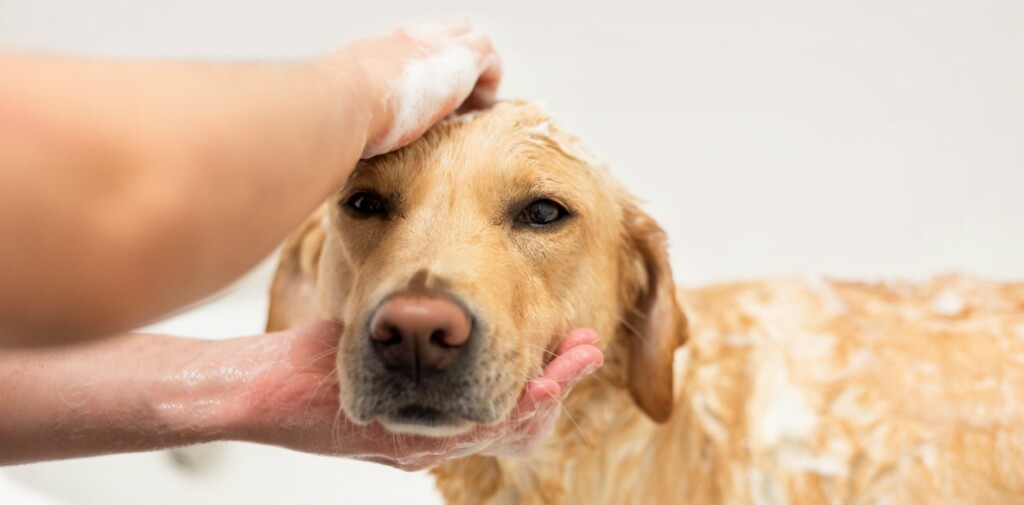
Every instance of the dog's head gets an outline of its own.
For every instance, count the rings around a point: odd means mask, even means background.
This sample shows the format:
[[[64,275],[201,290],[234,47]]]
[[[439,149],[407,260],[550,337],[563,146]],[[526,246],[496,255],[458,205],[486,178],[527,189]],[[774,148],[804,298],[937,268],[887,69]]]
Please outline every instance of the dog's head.
[[[536,105],[503,102],[492,109],[449,119],[406,148],[361,163],[343,189],[286,243],[272,293],[270,329],[285,327],[311,317],[331,318],[344,325],[337,363],[343,409],[356,422],[378,421],[391,431],[446,435],[502,420],[513,407],[526,381],[539,375],[563,336],[571,329],[584,326],[596,329],[606,350],[623,365],[623,381],[637,403],[651,418],[662,422],[672,413],[672,351],[686,339],[686,323],[676,299],[663,232],[570,135],[556,128]]]

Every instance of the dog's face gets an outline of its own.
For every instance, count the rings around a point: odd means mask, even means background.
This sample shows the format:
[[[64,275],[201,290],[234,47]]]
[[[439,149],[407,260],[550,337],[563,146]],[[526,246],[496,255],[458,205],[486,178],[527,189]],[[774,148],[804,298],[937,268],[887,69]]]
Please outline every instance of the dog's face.
[[[448,435],[502,420],[514,406],[527,380],[539,375],[563,336],[573,327],[595,328],[606,341],[623,340],[628,384],[641,407],[656,419],[666,419],[671,407],[671,354],[685,337],[685,322],[677,307],[661,231],[643,215],[604,170],[596,167],[574,138],[554,128],[542,111],[533,105],[505,103],[483,112],[446,121],[408,148],[361,163],[343,189],[322,210],[317,223],[306,226],[286,247],[273,294],[280,299],[298,291],[314,293],[322,316],[344,324],[337,364],[343,409],[356,422],[378,421],[391,431]],[[279,307],[289,305],[275,300],[270,320],[288,318]]]

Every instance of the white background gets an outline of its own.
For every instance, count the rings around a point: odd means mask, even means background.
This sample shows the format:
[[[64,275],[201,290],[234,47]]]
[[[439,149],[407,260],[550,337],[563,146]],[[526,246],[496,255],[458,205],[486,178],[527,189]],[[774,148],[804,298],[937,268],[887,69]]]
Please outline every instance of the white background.
[[[785,275],[826,275],[867,279],[925,276],[955,270],[1006,280],[1024,277],[1024,1],[816,1],[565,2],[524,0],[511,2],[398,0],[365,2],[148,1],[0,0],[0,45],[17,48],[109,57],[227,59],[296,59],[324,53],[352,39],[407,22],[463,14],[490,34],[505,60],[504,98],[542,99],[559,122],[578,133],[648,205],[671,236],[676,277],[685,285],[728,279]],[[189,472],[173,465],[166,454],[138,455],[23,467],[0,474],[0,502],[5,481],[27,484],[52,496],[82,502],[173,502],[338,501],[346,503],[435,503],[429,479],[362,464],[305,456],[274,449],[234,445],[196,452],[197,468]],[[266,274],[254,276],[225,300],[158,326],[157,330],[217,338],[260,331],[265,303]]]

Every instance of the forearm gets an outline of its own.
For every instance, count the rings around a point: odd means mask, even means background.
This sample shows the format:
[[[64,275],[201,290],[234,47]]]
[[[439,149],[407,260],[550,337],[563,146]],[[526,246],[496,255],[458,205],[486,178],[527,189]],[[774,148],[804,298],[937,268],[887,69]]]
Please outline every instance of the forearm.
[[[251,339],[213,342],[153,335],[126,335],[91,343],[45,349],[9,349],[0,354],[0,465],[112,453],[151,450],[227,438],[239,438],[248,414],[245,389],[246,379],[253,371],[253,363],[235,358],[244,346],[252,344]]]
[[[6,242],[4,254],[9,268],[0,267],[0,322],[8,334],[91,334],[128,329],[221,287],[260,260],[348,175],[364,148],[374,98],[358,86],[359,75],[344,75],[315,64],[209,64],[109,62],[0,54],[0,174],[0,231],[19,240]],[[37,280],[56,266],[65,277],[60,290]],[[358,64],[334,66],[358,72]]]
[[[152,335],[128,335],[72,346],[30,349],[9,349],[0,354],[0,465],[125,452],[151,450],[215,440],[241,440],[276,445],[300,451],[364,459],[411,470],[426,468],[447,459],[480,451],[501,452],[523,448],[539,436],[571,386],[603,363],[594,332],[580,329],[569,334],[540,378],[527,383],[516,410],[504,422],[478,428],[455,439],[393,434],[376,423],[358,426],[346,418],[340,406],[335,362],[340,326],[322,321],[282,332],[218,341],[207,341]]]

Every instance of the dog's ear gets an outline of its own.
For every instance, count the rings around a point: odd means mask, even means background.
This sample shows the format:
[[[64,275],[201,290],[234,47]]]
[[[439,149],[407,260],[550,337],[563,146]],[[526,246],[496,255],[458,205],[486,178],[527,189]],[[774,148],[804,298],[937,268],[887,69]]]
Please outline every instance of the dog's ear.
[[[688,337],[687,320],[678,302],[668,257],[666,236],[661,228],[633,202],[624,203],[622,249],[620,253],[620,302],[624,309],[619,338],[625,338],[628,351],[628,388],[637,405],[654,421],[661,422],[667,421],[673,411],[673,362],[675,349],[686,342]]]
[[[317,319],[317,301],[315,297],[318,264],[325,237],[324,220],[325,209],[321,207],[308,218],[285,242],[282,248],[278,265],[270,291],[270,304],[266,330],[269,332],[281,330]]]

